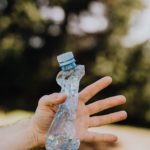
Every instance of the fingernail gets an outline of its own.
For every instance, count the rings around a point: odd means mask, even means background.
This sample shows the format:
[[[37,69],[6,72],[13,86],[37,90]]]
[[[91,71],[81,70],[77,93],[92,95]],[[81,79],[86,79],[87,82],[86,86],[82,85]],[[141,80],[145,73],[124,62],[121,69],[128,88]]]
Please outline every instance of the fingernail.
[[[127,117],[127,112],[123,110],[122,113],[123,118],[126,119]]]
[[[109,76],[104,77],[108,80],[112,81],[112,78],[113,77]]]
[[[126,102],[126,97],[123,95],[118,96],[120,97],[120,100],[121,98],[123,102]]]

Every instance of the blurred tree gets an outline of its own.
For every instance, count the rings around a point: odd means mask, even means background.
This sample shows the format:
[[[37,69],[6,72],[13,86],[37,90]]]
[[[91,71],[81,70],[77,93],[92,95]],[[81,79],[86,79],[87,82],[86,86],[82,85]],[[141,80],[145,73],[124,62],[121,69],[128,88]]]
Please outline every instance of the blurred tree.
[[[24,109],[34,109],[38,99],[41,96],[55,91],[59,91],[58,87],[55,82],[55,77],[58,71],[58,65],[56,61],[56,56],[68,50],[73,50],[79,63],[86,65],[86,77],[82,82],[82,87],[88,84],[102,76],[109,75],[113,77],[114,84],[110,88],[108,91],[104,91],[101,96],[102,97],[120,93],[127,95],[127,101],[126,108],[129,114],[129,122],[140,125],[150,124],[150,93],[150,80],[148,72],[150,72],[150,59],[149,42],[130,48],[125,48],[121,43],[122,37],[128,33],[128,22],[133,10],[143,8],[139,0],[132,1],[130,0],[74,0],[28,0],[24,1],[18,0],[1,0],[0,3],[0,103],[1,107],[9,109],[21,108]]]

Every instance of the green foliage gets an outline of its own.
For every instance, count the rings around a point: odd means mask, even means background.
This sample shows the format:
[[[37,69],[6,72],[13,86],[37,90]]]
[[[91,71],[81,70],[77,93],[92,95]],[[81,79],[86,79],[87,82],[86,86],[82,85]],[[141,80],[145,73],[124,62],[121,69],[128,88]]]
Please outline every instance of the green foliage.
[[[129,114],[129,122],[141,125],[150,123],[150,114],[149,110],[150,106],[150,80],[149,76],[150,68],[150,50],[149,42],[130,48],[123,47],[120,43],[120,39],[127,34],[129,17],[134,9],[141,9],[142,7],[139,0],[132,1],[130,0],[106,0],[100,1],[105,5],[106,9],[104,16],[107,17],[108,23],[107,29],[100,32],[88,33],[79,31],[77,35],[70,32],[69,23],[71,23],[71,18],[77,18],[77,24],[79,24],[79,17],[88,14],[90,5],[93,0],[59,0],[55,1],[41,0],[36,1],[32,0],[20,1],[22,0],[15,0],[13,1],[8,1],[8,5],[4,10],[0,10],[0,90],[0,105],[5,108],[12,109],[16,108],[31,109],[33,110],[36,106],[37,101],[40,96],[56,91],[59,91],[55,81],[55,77],[58,71],[58,65],[56,61],[56,57],[57,55],[66,51],[71,50],[75,53],[78,62],[86,65],[86,76],[82,83],[82,87],[90,83],[103,76],[108,75],[112,76],[113,80],[113,85],[109,90],[104,92],[101,97],[117,94],[124,94],[127,98],[127,103],[125,107]],[[43,13],[49,8],[52,10],[58,6],[59,10],[57,9],[59,16],[56,13],[49,18]],[[65,18],[63,18],[63,10],[65,14]],[[46,14],[53,13],[52,12],[45,12]]]

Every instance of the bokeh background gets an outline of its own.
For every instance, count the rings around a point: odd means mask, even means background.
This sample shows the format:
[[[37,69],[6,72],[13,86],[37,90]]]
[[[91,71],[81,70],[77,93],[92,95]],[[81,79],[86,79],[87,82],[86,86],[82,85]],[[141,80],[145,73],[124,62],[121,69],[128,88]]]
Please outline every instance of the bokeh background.
[[[56,58],[57,55],[72,50],[78,63],[86,65],[86,74],[81,83],[81,89],[87,85],[102,77],[108,75],[113,77],[113,84],[90,101],[118,94],[124,94],[127,98],[127,104],[121,108],[128,111],[128,119],[123,124],[131,125],[150,128],[150,0],[24,0],[0,0],[0,108],[1,112],[7,112],[20,109],[28,111],[34,111],[37,105],[39,98],[43,95],[59,91],[60,89],[55,80],[57,74],[59,70],[58,64]],[[120,107],[109,111],[119,110]]]

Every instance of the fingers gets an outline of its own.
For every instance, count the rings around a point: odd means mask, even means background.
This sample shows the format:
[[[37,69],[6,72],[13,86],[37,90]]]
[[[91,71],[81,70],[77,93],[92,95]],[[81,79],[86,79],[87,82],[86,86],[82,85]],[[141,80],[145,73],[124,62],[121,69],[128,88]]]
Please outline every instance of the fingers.
[[[61,93],[54,93],[52,94],[43,96],[39,101],[39,105],[52,106],[53,106],[63,103],[66,99],[66,95]]]
[[[88,111],[90,116],[91,115],[107,109],[110,108],[123,104],[126,102],[126,98],[124,96],[120,95],[121,96],[116,96],[112,97],[97,101],[86,106],[86,107]]]
[[[108,143],[116,142],[117,141],[117,137],[115,135],[109,134],[102,134],[94,132],[89,131],[85,134],[85,138],[84,141],[86,142],[90,142],[88,143],[93,142],[110,142]]]
[[[112,123],[117,122],[123,120],[127,118],[127,113],[124,111],[120,111],[118,112],[112,113],[107,115],[99,116],[95,116],[90,118],[89,123],[89,127],[96,127]]]
[[[86,102],[100,91],[105,88],[112,82],[112,78],[108,76],[106,77],[105,77],[88,86],[79,93],[79,100],[81,100],[85,102]]]

